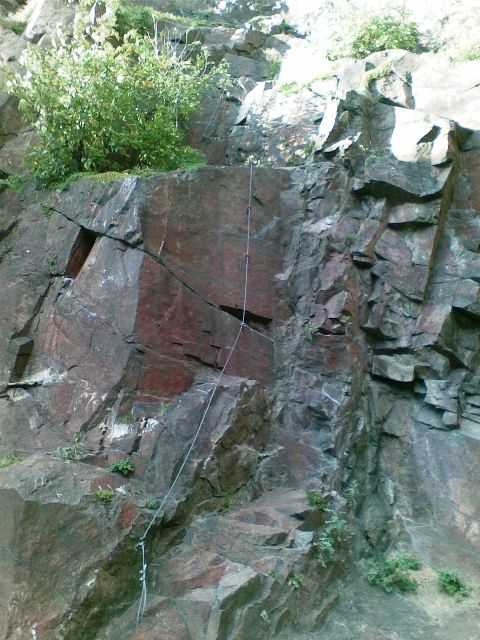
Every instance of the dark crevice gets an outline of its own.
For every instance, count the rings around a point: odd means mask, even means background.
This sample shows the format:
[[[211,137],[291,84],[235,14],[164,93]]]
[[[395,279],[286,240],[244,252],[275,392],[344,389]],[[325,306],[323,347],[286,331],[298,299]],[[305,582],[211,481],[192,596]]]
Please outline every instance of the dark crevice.
[[[74,244],[65,271],[65,277],[76,278],[80,272],[88,257],[92,250],[96,240],[96,235],[83,227],[80,227],[80,231]]]
[[[10,381],[11,383],[15,383],[21,381],[26,368],[32,354],[34,342],[29,338],[19,338],[19,345],[14,365],[11,372]]]
[[[191,354],[186,353],[182,355],[187,361],[191,361],[196,363],[200,363],[202,365],[215,370],[218,371],[220,367],[214,364],[204,361],[201,357]]]
[[[262,333],[266,332],[270,326],[272,319],[257,315],[247,310],[245,313],[245,324],[256,331]],[[231,307],[226,305],[219,305],[221,310],[241,321],[243,317],[243,309],[235,307]]]

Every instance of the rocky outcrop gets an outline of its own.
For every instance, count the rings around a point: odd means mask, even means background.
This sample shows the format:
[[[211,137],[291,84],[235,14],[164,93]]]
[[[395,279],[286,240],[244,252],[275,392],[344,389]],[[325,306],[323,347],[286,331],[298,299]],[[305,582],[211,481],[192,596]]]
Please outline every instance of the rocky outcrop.
[[[354,625],[360,637],[472,639],[478,615],[478,604],[457,605],[434,591],[434,568],[456,568],[478,590],[478,445],[480,438],[479,346],[479,153],[474,109],[464,95],[476,95],[470,76],[480,63],[444,67],[442,90],[429,70],[432,56],[390,52],[343,65],[335,76],[297,87],[269,81],[265,47],[292,53],[299,44],[294,36],[228,25],[216,29],[202,27],[197,34],[217,58],[226,57],[237,82],[225,100],[211,99],[191,126],[190,140],[206,153],[210,167],[113,181],[79,180],[63,190],[4,189],[0,194],[0,279],[4,312],[0,314],[0,460],[13,463],[0,469],[0,503],[5,514],[0,545],[0,638],[13,639],[258,640],[302,637],[347,640]],[[390,549],[413,551],[426,565],[418,595],[386,596],[367,586],[357,560]],[[229,20],[275,10],[274,3],[223,3],[219,15]],[[21,154],[15,105],[9,101],[1,117],[15,123],[7,139]],[[127,478],[107,469],[127,457],[135,468]],[[147,602],[138,622],[141,571],[146,575]],[[247,296],[244,291],[249,201],[251,206]],[[14,172],[6,144],[0,169],[6,174]],[[170,499],[157,514],[157,508],[174,483]]]

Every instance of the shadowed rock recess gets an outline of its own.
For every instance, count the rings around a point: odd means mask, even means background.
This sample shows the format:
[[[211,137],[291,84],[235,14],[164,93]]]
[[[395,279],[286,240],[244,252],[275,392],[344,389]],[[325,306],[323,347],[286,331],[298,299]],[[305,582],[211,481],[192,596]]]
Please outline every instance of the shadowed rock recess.
[[[114,181],[78,180],[63,190],[0,190],[0,460],[15,454],[19,460],[0,470],[0,640],[478,640],[480,615],[480,221],[479,62],[451,63],[436,55],[386,51],[361,61],[344,61],[331,76],[287,92],[269,78],[267,48],[301,57],[307,41],[274,25],[262,31],[242,23],[256,15],[270,15],[286,8],[275,2],[223,2],[215,15],[225,26],[199,27],[197,36],[218,59],[225,58],[236,81],[226,99],[208,99],[190,129],[190,141],[207,155],[207,167]],[[239,329],[242,316],[250,174],[247,161],[253,161],[250,263],[245,327],[215,395],[200,435],[169,501],[147,534],[147,605],[137,622],[142,562],[139,540],[182,464]],[[365,566],[372,555],[393,552],[414,553],[422,562],[416,593],[388,594],[365,582]],[[30,141],[12,99],[0,93],[0,172],[12,174]],[[438,590],[435,569],[458,570],[474,593],[460,602]],[[13,65],[28,37],[11,34],[0,43],[0,57]],[[57,5],[45,1],[28,25],[36,39],[48,33],[48,15]],[[127,457],[134,463],[134,474],[127,478],[107,468]],[[182,8],[208,10],[210,3],[189,2]],[[69,4],[61,15],[68,26],[73,9]],[[176,2],[158,3],[161,10],[175,10]]]

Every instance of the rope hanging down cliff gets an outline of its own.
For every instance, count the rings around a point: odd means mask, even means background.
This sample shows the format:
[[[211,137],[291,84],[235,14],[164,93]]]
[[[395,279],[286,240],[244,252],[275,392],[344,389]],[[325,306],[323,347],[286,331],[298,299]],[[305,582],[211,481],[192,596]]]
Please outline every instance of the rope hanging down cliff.
[[[245,327],[246,312],[248,291],[248,282],[250,255],[251,218],[253,189],[253,166],[250,162],[248,204],[246,209],[247,223],[247,238],[245,260],[243,300],[242,317],[238,331],[227,358],[211,391],[200,421],[191,443],[185,455],[178,471],[173,481],[145,530],[138,544],[141,550],[142,558],[142,567],[140,571],[141,593],[137,615],[137,624],[145,612],[147,600],[147,575],[148,565],[146,555],[146,538],[150,530],[163,510],[165,505],[170,497],[189,459],[204,425],[206,417],[208,413],[219,385],[238,344],[241,335]]]

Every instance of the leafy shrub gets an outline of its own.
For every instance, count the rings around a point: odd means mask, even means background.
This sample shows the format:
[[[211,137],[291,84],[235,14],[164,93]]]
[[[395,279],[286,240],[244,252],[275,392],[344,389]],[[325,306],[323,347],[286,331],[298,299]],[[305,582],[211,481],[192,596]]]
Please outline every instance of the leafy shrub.
[[[355,507],[359,493],[359,487],[358,483],[355,479],[345,488],[344,493],[347,503],[347,507]],[[345,241],[348,247],[348,235]],[[353,243],[354,237],[353,239],[351,243]]]
[[[388,559],[382,559],[373,562],[367,574],[367,581],[372,585],[380,586],[385,592],[390,593],[396,590],[402,592],[408,592],[415,591],[418,586],[416,580],[411,577],[410,572],[421,568],[421,562],[413,556],[409,555],[398,555]]]
[[[419,33],[417,25],[414,21],[408,20],[404,14],[391,14],[383,16],[374,16],[362,25],[356,35],[352,44],[351,53],[355,58],[363,58],[374,52],[396,48],[413,51],[418,47],[419,39]]]
[[[78,453],[76,447],[57,448],[53,453],[54,457],[61,459],[69,460],[78,459]],[[56,257],[55,260],[56,263]]]
[[[357,19],[355,14],[351,14],[344,17],[339,31],[336,36],[332,36],[332,45],[326,56],[331,60],[346,57],[363,58],[375,52],[395,48],[404,49],[410,51],[414,51],[418,48],[420,35],[417,24],[408,18],[405,12],[398,11],[385,15],[373,15],[361,22],[357,28],[352,28],[352,21]]]
[[[313,508],[320,511],[325,511],[328,507],[328,503],[326,498],[320,491],[316,490],[308,491],[307,497],[309,505]]]
[[[132,413],[124,413],[117,416],[117,422],[120,424],[131,424],[135,422],[135,419]]]
[[[0,26],[15,33],[17,35],[21,35],[25,29],[26,25],[24,21],[17,20],[13,18],[1,17],[0,20]]]
[[[186,53],[177,56],[173,47],[133,31],[128,32],[121,41],[116,32],[99,25],[88,33],[80,32],[70,42],[64,38],[48,47],[29,47],[21,58],[23,71],[18,73],[8,70],[7,90],[20,99],[20,106],[28,123],[34,125],[38,142],[31,153],[28,161],[34,175],[43,186],[59,182],[75,172],[121,171],[135,167],[169,170],[201,163],[201,154],[186,145],[185,123],[197,108],[202,96],[218,78],[225,79],[224,66],[211,64],[205,51],[197,50],[195,56],[187,58]]]
[[[123,459],[113,463],[108,466],[109,471],[119,473],[127,477],[134,472],[134,466],[131,460],[127,459]]]
[[[297,590],[298,589],[303,585],[303,578],[299,575],[292,571],[291,570],[287,577],[287,585],[293,589]]]
[[[303,328],[305,332],[306,339],[311,343],[313,343],[315,338],[315,336],[318,332],[318,329],[313,326],[311,322],[308,322],[304,323]]]
[[[327,562],[331,560],[335,553],[335,542],[333,538],[330,533],[326,532],[321,532],[316,538],[314,543],[314,547],[318,554],[319,559],[322,566],[326,566]]]
[[[157,499],[153,498],[150,498],[146,500],[144,504],[144,508],[151,510],[157,510],[159,506],[159,503]]]
[[[279,74],[281,70],[282,61],[282,57],[280,53],[276,50],[272,48],[268,48],[270,49],[265,49],[265,58],[269,65],[269,68],[267,76],[268,80],[274,80]]]
[[[464,597],[468,597],[473,589],[464,584],[457,572],[442,569],[437,571],[438,575],[440,590],[452,596]]]
[[[321,565],[325,567],[327,562],[331,560],[335,553],[336,544],[342,542],[347,536],[347,521],[341,517],[343,513],[337,513],[333,510],[329,509],[324,509],[331,514],[329,519],[325,522],[325,526],[323,530],[315,536],[313,545],[318,555]]]
[[[103,504],[108,505],[112,502],[114,496],[114,492],[110,490],[100,488],[96,491],[95,495],[97,499],[98,500],[103,503]]]
[[[11,454],[1,459],[0,460],[0,469],[2,469],[10,466],[16,463],[17,462],[21,461],[22,458],[16,454]]]
[[[226,490],[221,493],[222,504],[218,511],[223,514],[228,513],[231,509],[233,505],[234,501],[234,495],[230,490]]]

